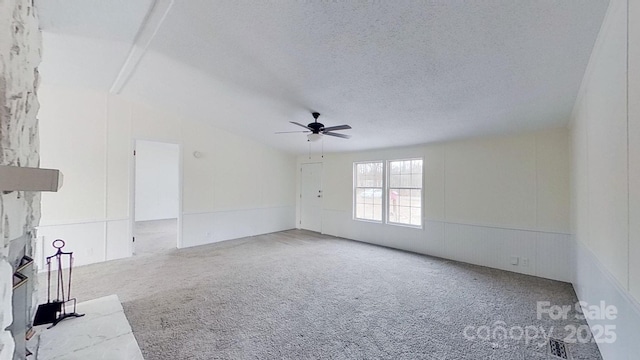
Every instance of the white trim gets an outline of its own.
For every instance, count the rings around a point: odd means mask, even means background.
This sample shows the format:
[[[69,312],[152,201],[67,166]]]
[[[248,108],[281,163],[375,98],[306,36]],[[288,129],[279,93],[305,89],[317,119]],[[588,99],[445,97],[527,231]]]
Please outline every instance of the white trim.
[[[188,226],[184,233],[184,247],[198,246],[227,240],[247,237],[287,230],[295,228],[294,220],[296,212],[296,206],[288,206],[269,208],[255,208],[224,212],[212,212],[184,215],[184,221]]]
[[[282,205],[278,206],[265,206],[245,208],[232,208],[206,211],[184,212],[183,215],[200,215],[205,214],[226,213],[231,212],[251,210],[272,209],[287,208],[294,207],[294,205]]]
[[[451,225],[459,225],[479,227],[486,228],[503,230],[507,230],[522,231],[536,233],[552,234],[563,235],[571,235],[570,233],[564,232],[552,231],[536,229],[515,227],[510,227],[494,225],[490,225],[477,223],[463,222],[459,222],[447,221],[439,219],[431,219],[427,218],[424,222],[439,223]],[[423,229],[418,227],[412,226],[402,226],[408,228],[412,228],[421,230]],[[333,210],[336,211],[341,211],[339,210]]]
[[[104,211],[103,216],[106,220],[109,214],[108,207],[109,209],[109,139],[109,125],[110,121],[109,117],[110,113],[110,98],[109,94],[105,94],[105,103],[104,144]],[[108,234],[108,227],[105,220],[104,227],[104,246],[105,262],[106,260],[108,246],[107,242]]]
[[[385,204],[386,206],[385,197],[385,172],[387,164],[386,164],[385,160],[381,160],[377,161],[359,161],[353,162],[352,169],[352,174],[353,178],[352,183],[352,219],[357,221],[361,221],[382,224],[384,224],[385,218]],[[383,178],[381,187],[379,188],[382,192],[381,199],[381,220],[377,220],[362,218],[357,217],[356,191],[358,188],[365,189],[378,189],[378,187],[357,187],[357,165],[362,164],[370,164],[372,163],[378,163],[382,164],[382,174]]]
[[[350,219],[348,210],[329,210],[325,209],[323,215],[331,223],[322,233],[339,237],[432,256],[536,276],[570,283],[572,270],[569,260],[571,256],[571,242],[570,235],[543,231],[529,231],[502,227],[502,228],[463,224],[443,221],[425,221],[423,229],[384,226],[374,223],[368,224]],[[509,260],[510,255],[530,258],[529,266],[512,266]]]
[[[410,157],[381,160],[361,161],[354,161],[352,168],[352,183],[352,220],[388,225],[418,229],[424,229],[424,224],[427,219],[424,215],[425,204],[424,187],[425,176],[424,175],[424,156],[420,157]],[[412,161],[417,160],[422,161],[422,182],[420,190],[421,192],[421,209],[420,225],[415,225],[390,221],[389,218],[389,206],[388,202],[390,186],[390,162]],[[356,217],[356,191],[358,188],[363,189],[382,189],[381,204],[382,208],[381,216],[381,220],[377,220],[361,218]],[[371,164],[374,163],[382,163],[382,187],[357,187],[357,165],[364,164]],[[411,190],[416,188],[393,188],[396,189],[407,189]]]
[[[120,218],[116,218],[96,219],[76,220],[59,222],[55,223],[40,224],[35,228],[41,228],[59,226],[78,225],[94,223],[105,222],[111,222],[127,220],[130,218],[128,217],[122,217]]]
[[[566,235],[573,235],[569,232],[565,231],[558,231],[539,229],[523,227],[515,227],[492,224],[487,224],[468,222],[452,221],[448,221],[436,218],[424,218],[423,222],[432,222],[455,225],[463,225],[481,227],[505,230],[512,230],[532,232],[541,233],[553,234]],[[385,222],[366,220],[362,219],[354,218],[352,220],[356,221],[360,221],[377,224],[386,224]],[[424,229],[424,225],[422,228],[421,227],[405,225],[400,224],[400,226],[407,228],[422,229]],[[343,210],[326,208],[322,210],[326,211],[343,212]],[[394,223],[389,223],[389,225],[397,225]]]
[[[183,215],[184,183],[184,147],[180,144],[178,144],[178,172],[178,206],[177,229],[177,239],[176,248],[183,248]]]
[[[133,240],[135,233],[135,192],[136,188],[135,184],[136,162],[136,155],[134,155],[136,148],[137,141],[147,141],[177,145],[179,154],[178,159],[178,167],[179,171],[178,178],[178,198],[177,233],[176,248],[181,248],[183,239],[182,235],[183,219],[183,171],[184,167],[183,160],[183,144],[179,141],[171,141],[152,139],[144,139],[135,137],[137,138],[132,138],[132,149],[130,152],[130,170],[129,177],[130,181],[129,200],[129,232],[130,254],[134,255],[134,244]]]
[[[128,216],[129,224],[129,232],[128,236],[129,248],[129,253],[131,257],[134,253],[134,247],[135,225],[135,199],[136,185],[135,187],[136,178],[135,174],[136,168],[136,158],[135,156],[137,139],[132,137],[131,142],[131,146],[129,154],[129,160],[130,158],[129,167],[129,218]],[[129,122],[133,125],[133,120]]]
[[[506,230],[512,230],[532,232],[541,233],[553,234],[566,235],[571,235],[571,232],[556,231],[537,229],[533,228],[519,227],[514,227],[499,225],[491,224],[487,224],[468,222],[464,222],[448,221],[440,219],[433,219],[427,218],[425,221],[435,222],[447,224],[458,225],[463,225],[481,227],[497,229]]]
[[[629,303],[630,307],[640,319],[640,302],[631,296],[625,288],[611,273],[602,262],[598,259],[590,248],[578,240],[573,238],[573,240],[576,246],[576,251],[581,251],[588,256],[592,266],[595,266],[604,277],[613,287],[620,296]],[[582,297],[577,287],[576,292],[579,298]],[[575,284],[576,280],[573,280],[575,286],[580,284]]]
[[[356,218],[354,213],[354,217],[351,219],[354,221],[369,223],[376,224],[386,224],[382,221],[379,221],[367,219]],[[339,210],[332,210],[335,211],[341,211]],[[328,209],[324,209],[322,210],[326,210]]]
[[[612,344],[597,344],[604,359],[632,359],[632,355],[640,352],[640,344],[637,340],[637,336],[640,331],[640,303],[629,294],[621,284],[587,246],[578,240],[573,239],[573,245],[576,258],[576,269],[582,270],[581,274],[573,280],[574,289],[579,300],[594,304],[603,301],[608,305],[614,305],[618,311],[617,317],[613,319],[599,320],[601,319],[587,320],[590,327],[601,325],[615,325],[617,340]]]
[[[127,57],[113,83],[109,91],[112,94],[120,94],[126,84],[136,69],[143,56],[144,56],[151,42],[157,33],[169,12],[174,2],[173,0],[155,0],[151,6],[146,16],[141,25]]]
[[[297,200],[299,205],[297,213],[298,220],[299,218],[298,224],[296,224],[296,228],[302,229],[302,200],[302,185],[303,177],[301,176],[303,167],[306,165],[320,165],[320,190],[321,195],[320,218],[320,227],[319,232],[322,233],[322,227],[323,221],[322,216],[322,212],[324,208],[324,197],[325,195],[323,191],[324,189],[324,162],[311,162],[307,163],[300,163],[300,169],[299,180],[297,185],[300,195]],[[308,228],[304,230],[309,230]]]
[[[422,157],[413,157],[407,158],[386,160],[386,167],[383,169],[386,170],[386,174],[384,182],[385,188],[383,199],[383,204],[385,208],[385,224],[390,225],[414,228],[424,229],[425,216],[424,215],[425,204],[424,187],[425,176],[424,173],[424,156]],[[391,167],[389,163],[394,162],[412,161],[415,160],[420,160],[422,163],[422,174],[421,172],[422,183],[420,188],[421,194],[421,209],[420,225],[416,225],[396,222],[391,222],[389,219],[389,206],[388,202],[390,186]],[[396,189],[404,189],[413,190],[417,188],[410,187],[412,188],[393,188]]]

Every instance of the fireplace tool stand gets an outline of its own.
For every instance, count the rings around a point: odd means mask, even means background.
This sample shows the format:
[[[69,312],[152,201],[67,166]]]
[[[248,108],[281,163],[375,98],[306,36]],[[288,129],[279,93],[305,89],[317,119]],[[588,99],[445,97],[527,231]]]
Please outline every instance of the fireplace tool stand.
[[[76,299],[71,297],[71,280],[73,261],[73,252],[63,252],[62,249],[65,245],[64,240],[58,239],[51,244],[57,249],[57,253],[46,258],[47,270],[47,303],[39,305],[34,321],[34,325],[38,325],[51,323],[53,324],[47,328],[50,329],[66,318],[81,317],[85,315],[76,312]],[[57,262],[56,281],[56,300],[51,301],[51,269],[53,260]],[[65,278],[63,270],[63,261],[66,257],[68,263],[67,286],[65,289]],[[67,312],[67,304],[73,303],[73,312]]]

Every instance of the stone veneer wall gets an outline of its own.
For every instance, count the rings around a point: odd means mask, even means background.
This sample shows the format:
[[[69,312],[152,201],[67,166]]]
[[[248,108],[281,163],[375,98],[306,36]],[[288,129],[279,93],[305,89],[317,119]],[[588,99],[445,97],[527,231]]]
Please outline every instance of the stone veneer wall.
[[[41,36],[38,20],[32,0],[0,0],[0,165],[39,167],[39,141],[37,116],[39,105],[36,95],[38,84],[38,73],[37,68],[41,59]],[[33,192],[0,193],[0,360],[13,358],[14,340],[6,329],[12,322],[12,267],[7,261],[10,241],[21,237],[25,234],[30,234],[33,243],[27,245],[27,253],[33,255],[34,227],[38,225],[40,217],[40,194]],[[30,281],[31,286],[35,289],[35,281]]]

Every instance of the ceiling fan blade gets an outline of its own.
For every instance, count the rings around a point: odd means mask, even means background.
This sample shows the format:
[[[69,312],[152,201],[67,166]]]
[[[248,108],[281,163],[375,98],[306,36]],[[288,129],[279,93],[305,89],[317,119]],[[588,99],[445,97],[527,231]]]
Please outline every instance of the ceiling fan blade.
[[[324,128],[323,131],[324,132],[338,130],[342,130],[351,129],[351,126],[347,125],[341,125],[337,126],[333,126]]]
[[[290,123],[303,127],[309,130],[313,130],[313,129],[308,127],[308,126],[298,123],[299,122],[290,121]]]
[[[337,133],[327,132],[323,132],[324,135],[327,135],[341,138],[348,139],[352,136],[349,135],[341,134]]]
[[[308,133],[311,131],[282,131],[278,132],[274,132],[274,134],[292,133]]]

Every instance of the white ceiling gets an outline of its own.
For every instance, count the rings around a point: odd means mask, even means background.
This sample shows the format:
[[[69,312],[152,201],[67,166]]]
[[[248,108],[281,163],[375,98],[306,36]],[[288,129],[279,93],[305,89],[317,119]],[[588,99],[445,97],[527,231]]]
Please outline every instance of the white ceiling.
[[[39,68],[44,84],[86,87],[101,89],[109,89],[125,61],[137,33],[151,5],[154,0],[111,0],[107,1],[93,0],[35,0],[43,35],[43,61]]]
[[[292,1],[128,0],[36,0],[44,32],[43,84],[85,86],[109,91],[145,23],[152,5],[169,9],[158,28],[147,23],[148,44],[135,43],[145,52],[120,91],[123,95],[242,134],[284,150],[304,154],[309,148],[304,134],[276,134],[272,132],[299,130],[288,121],[312,122],[311,111],[323,113],[320,119],[327,127],[347,123],[354,128],[343,132],[354,136],[349,140],[325,137],[324,151],[356,150],[409,145],[482,135],[510,133],[562,126],[569,117],[590,54],[609,2],[604,0],[475,1],[418,1],[358,2]]]

